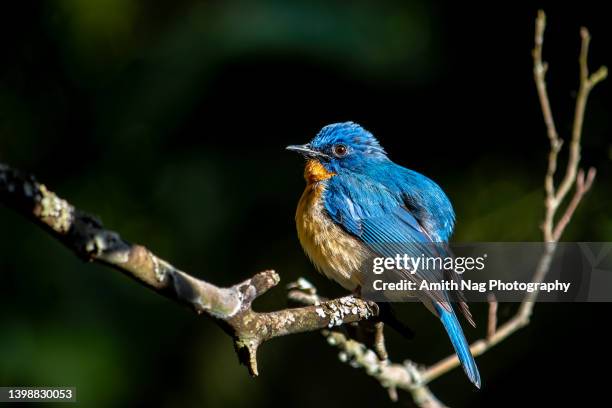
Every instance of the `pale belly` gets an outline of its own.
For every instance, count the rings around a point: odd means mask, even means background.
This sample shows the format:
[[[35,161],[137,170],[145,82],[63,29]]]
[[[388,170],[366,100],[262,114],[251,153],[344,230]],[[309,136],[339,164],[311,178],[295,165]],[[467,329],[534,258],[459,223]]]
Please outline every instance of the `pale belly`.
[[[307,186],[299,202],[296,214],[296,223],[299,240],[306,253],[318,270],[331,279],[335,281],[348,290],[353,291],[364,283],[363,274],[365,264],[369,256],[367,249],[356,239],[345,232],[338,226],[333,223],[326,214],[320,197],[323,192],[323,186],[319,183],[312,183]]]

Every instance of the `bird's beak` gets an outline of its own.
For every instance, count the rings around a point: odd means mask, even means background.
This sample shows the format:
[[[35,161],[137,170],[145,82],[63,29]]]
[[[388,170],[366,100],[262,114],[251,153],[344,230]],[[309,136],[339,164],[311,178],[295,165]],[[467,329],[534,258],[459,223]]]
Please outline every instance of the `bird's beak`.
[[[329,158],[329,156],[321,152],[312,149],[308,143],[303,145],[291,145],[286,147],[286,150],[293,151],[299,153],[305,157],[314,158]]]

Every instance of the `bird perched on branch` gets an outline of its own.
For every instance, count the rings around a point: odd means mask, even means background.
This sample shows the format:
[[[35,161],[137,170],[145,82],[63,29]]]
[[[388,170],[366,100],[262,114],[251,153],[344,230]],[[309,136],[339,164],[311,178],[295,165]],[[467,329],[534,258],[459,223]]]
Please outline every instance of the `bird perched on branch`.
[[[440,187],[427,177],[392,162],[375,137],[359,125],[351,122],[326,125],[308,144],[287,146],[287,149],[301,154],[307,159],[304,175],[307,185],[298,205],[296,216],[297,231],[301,245],[318,270],[348,290],[359,293],[372,271],[369,261],[373,257],[395,257],[398,253],[417,257],[425,254],[443,256],[454,227],[455,216],[451,203]],[[414,295],[440,319],[448,334],[465,372],[471,381],[480,389],[480,375],[451,303],[454,299],[470,324],[474,324],[465,300],[460,295],[439,291],[418,291]],[[454,271],[419,270],[406,276],[416,282],[422,281],[435,282],[447,278],[458,279]]]

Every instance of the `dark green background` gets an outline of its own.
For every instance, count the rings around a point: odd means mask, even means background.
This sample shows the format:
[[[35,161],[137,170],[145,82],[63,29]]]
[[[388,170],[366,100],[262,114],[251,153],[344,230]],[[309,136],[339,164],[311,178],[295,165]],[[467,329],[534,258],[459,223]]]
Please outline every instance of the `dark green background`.
[[[285,145],[306,142],[326,123],[354,119],[376,134],[394,161],[432,177],[447,191],[457,210],[456,242],[540,240],[539,224],[543,214],[542,189],[548,143],[532,81],[531,56],[534,17],[541,2],[474,5],[461,2],[227,2],[107,0],[60,0],[3,5],[0,14],[0,161],[31,172],[77,206],[94,213],[129,240],[144,244],[182,269],[220,285],[231,285],[263,269],[276,268],[285,284],[305,275],[329,296],[344,292],[315,273],[295,237],[294,209],[303,188],[301,160],[284,150]],[[364,374],[342,363],[316,332],[267,342],[259,352],[261,376],[253,380],[238,363],[230,341],[217,326],[156,295],[110,269],[83,263],[44,233],[6,209],[0,207],[0,385],[76,385],[81,406],[268,406],[274,402],[290,406],[390,406],[385,390]],[[560,404],[570,396],[597,397],[602,390],[593,368],[610,364],[609,343],[602,334],[612,308],[607,304],[537,304],[532,325],[478,359],[484,388],[477,393],[459,369],[437,380],[430,386],[441,399],[452,406],[482,406]],[[564,6],[544,4],[549,17],[544,56],[550,63],[549,88],[561,136],[569,135],[576,88],[580,24],[589,26],[593,36],[590,66],[611,65],[609,16],[601,5],[578,2]],[[612,149],[609,116],[612,103],[609,80],[594,90],[586,117],[583,163],[599,168],[598,180],[564,236],[567,241],[610,241],[612,234],[610,191]],[[389,347],[394,361],[410,358],[429,365],[452,351],[440,324],[421,305],[406,305],[401,315],[418,334],[412,342],[389,333]],[[285,293],[281,285],[255,305],[261,310],[285,307]],[[472,306],[479,329],[465,328],[468,339],[484,335],[485,305]],[[516,305],[501,305],[500,320],[510,317]],[[399,406],[411,406],[410,397],[401,393]]]

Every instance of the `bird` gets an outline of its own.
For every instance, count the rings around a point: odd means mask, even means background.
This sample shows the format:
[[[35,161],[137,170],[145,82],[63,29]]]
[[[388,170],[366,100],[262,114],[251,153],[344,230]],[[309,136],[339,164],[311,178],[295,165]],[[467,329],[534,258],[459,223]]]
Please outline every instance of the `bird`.
[[[394,257],[399,250],[409,255],[420,256],[425,250],[440,256],[449,254],[448,242],[454,230],[455,216],[453,206],[444,191],[430,178],[394,163],[374,135],[355,122],[341,122],[324,126],[308,144],[290,145],[285,149],[301,154],[306,160],[304,175],[306,187],[298,203],[295,216],[298,238],[303,249],[318,271],[339,284],[345,289],[359,294],[373,270],[368,262],[373,256]],[[475,325],[464,297],[460,294],[441,291],[417,291],[417,297],[441,322],[469,380],[479,389],[481,384],[479,371],[453,307],[453,300],[471,325]],[[460,278],[452,271],[419,270],[407,275],[414,281],[438,282],[449,274],[452,279]]]

